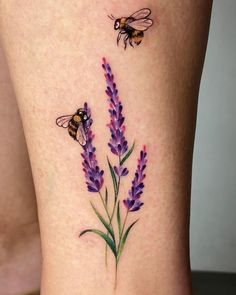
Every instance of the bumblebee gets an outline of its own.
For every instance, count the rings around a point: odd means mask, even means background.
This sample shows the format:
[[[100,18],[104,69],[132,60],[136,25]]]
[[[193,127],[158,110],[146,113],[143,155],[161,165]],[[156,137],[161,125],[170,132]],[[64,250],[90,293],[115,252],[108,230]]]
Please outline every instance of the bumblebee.
[[[61,116],[56,119],[56,124],[60,127],[67,128],[69,134],[74,140],[78,141],[81,146],[85,146],[87,137],[88,125],[89,120],[91,120],[85,109],[81,108],[79,108],[74,115],[67,115]]]
[[[117,38],[117,45],[119,45],[119,42],[123,35],[124,49],[126,49],[127,48],[128,42],[133,48],[135,43],[137,46],[141,43],[144,36],[144,31],[149,30],[147,29],[153,25],[153,20],[147,17],[151,14],[151,10],[147,8],[142,8],[144,9],[139,10],[128,17],[115,18],[113,15],[107,16],[111,19],[115,21],[114,24],[114,30],[119,30],[119,32]]]

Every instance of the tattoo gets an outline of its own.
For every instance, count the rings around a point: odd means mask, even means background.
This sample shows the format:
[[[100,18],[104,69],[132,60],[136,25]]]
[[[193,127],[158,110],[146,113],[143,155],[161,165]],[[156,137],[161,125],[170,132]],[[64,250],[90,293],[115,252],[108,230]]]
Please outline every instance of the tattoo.
[[[124,17],[118,18],[114,17],[112,14],[108,16],[111,20],[114,20],[114,30],[119,30],[119,32],[117,38],[117,45],[119,45],[119,41],[123,36],[124,48],[125,49],[126,49],[128,44],[128,42],[130,46],[134,47],[134,44],[138,46],[141,43],[144,36],[144,31],[149,30],[147,29],[153,25],[153,20],[147,17],[151,14],[151,10],[148,8],[144,8],[142,9],[137,11],[128,17]]]
[[[91,119],[89,111],[87,107],[87,104],[85,102],[84,108],[79,108],[74,115],[65,115],[60,117],[56,119],[56,124],[60,127],[67,128],[68,130],[69,135],[75,140],[79,142],[81,146],[85,146],[87,137],[87,132],[89,128],[89,127],[92,123],[92,119]]]
[[[106,86],[106,93],[108,97],[110,120],[108,126],[111,136],[108,145],[112,154],[116,155],[116,165],[112,164],[107,156],[107,161],[114,190],[110,193],[104,183],[104,171],[100,169],[96,157],[96,149],[93,143],[94,135],[91,128],[93,122],[91,116],[91,111],[86,102],[83,108],[78,109],[74,115],[64,116],[57,118],[56,123],[59,127],[67,128],[70,136],[82,146],[82,164],[88,191],[92,193],[97,193],[103,207],[103,213],[100,213],[91,201],[92,208],[96,216],[103,226],[104,230],[88,228],[82,231],[79,236],[80,237],[88,233],[93,233],[97,235],[106,242],[105,261],[107,266],[107,251],[110,249],[114,256],[115,262],[115,287],[117,283],[117,272],[120,259],[129,234],[134,225],[137,223],[138,219],[128,224],[128,216],[139,210],[143,204],[141,197],[143,193],[144,185],[145,172],[147,161],[146,145],[140,151],[136,170],[132,182],[130,190],[127,192],[127,196],[123,201],[123,206],[120,205],[120,186],[122,181],[129,172],[125,166],[126,162],[132,154],[135,147],[135,142],[129,147],[128,141],[125,137],[125,129],[123,111],[123,107],[118,95],[118,90],[114,81],[114,77],[110,66],[104,57],[102,66],[105,72]]]

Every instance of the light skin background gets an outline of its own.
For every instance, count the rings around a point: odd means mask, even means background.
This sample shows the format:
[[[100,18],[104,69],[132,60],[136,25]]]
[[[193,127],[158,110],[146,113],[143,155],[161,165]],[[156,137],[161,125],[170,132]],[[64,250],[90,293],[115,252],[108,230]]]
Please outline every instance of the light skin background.
[[[90,208],[89,200],[98,201],[98,196],[87,192],[81,167],[80,146],[70,138],[66,132],[55,125],[55,120],[58,116],[72,113],[87,100],[92,110],[98,162],[105,171],[106,182],[110,181],[106,163],[106,156],[109,152],[107,145],[109,134],[106,124],[108,120],[107,104],[101,59],[104,55],[112,66],[124,108],[127,130],[126,135],[130,144],[135,139],[136,147],[128,165],[130,173],[120,187],[124,197],[129,188],[139,151],[144,143],[148,146],[148,166],[143,199],[145,204],[138,213],[134,213],[130,221],[138,215],[141,219],[129,238],[120,263],[117,294],[182,294],[191,294],[189,272],[188,240],[189,208],[191,181],[191,165],[198,91],[207,38],[211,6],[211,1],[127,1],[123,2],[109,1],[25,1],[7,1],[1,0],[1,38],[7,60],[23,123],[33,173],[37,199],[43,255],[42,295],[67,294],[113,294],[114,270],[112,255],[109,256],[109,267],[107,271],[104,264],[104,243],[96,236],[88,235],[78,240],[78,232],[87,227],[98,227],[99,223]],[[125,51],[116,45],[117,32],[113,31],[113,23],[106,15],[126,16],[143,7],[148,7],[152,10],[153,26],[145,34],[142,44],[137,49],[129,48]],[[33,188],[23,195],[33,196]],[[28,220],[36,220],[31,216]]]
[[[41,258],[40,251],[40,243],[35,194],[33,184],[32,177],[23,130],[17,105],[5,58],[1,47],[0,49],[0,112],[1,121],[0,128],[0,152],[1,176],[0,187],[1,187],[0,198],[0,294],[6,295],[11,294],[20,294],[29,290],[33,290],[39,286],[40,274],[40,262]]]

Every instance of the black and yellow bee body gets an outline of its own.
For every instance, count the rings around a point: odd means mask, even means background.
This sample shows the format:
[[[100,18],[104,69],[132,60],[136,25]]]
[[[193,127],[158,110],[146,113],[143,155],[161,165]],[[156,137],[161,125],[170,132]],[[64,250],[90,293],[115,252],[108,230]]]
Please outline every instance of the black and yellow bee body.
[[[69,134],[73,139],[77,141],[83,146],[86,144],[86,130],[87,132],[86,122],[88,121],[89,117],[86,111],[82,108],[79,108],[76,113],[72,115],[60,116],[62,117],[57,118],[56,123],[59,127],[67,128]]]
[[[124,47],[125,50],[127,47],[127,41],[133,47],[134,44],[138,45],[141,43],[144,36],[144,31],[146,31],[149,27],[153,25],[153,21],[149,18],[147,17],[151,14],[151,10],[147,8],[145,8],[135,12],[135,13],[128,17],[126,17],[116,18],[112,15],[108,17],[114,20],[115,20],[114,25],[114,29],[119,31],[117,38],[117,46],[118,44],[123,35]]]
[[[144,35],[143,31],[140,31],[136,30],[132,32],[132,34],[130,38],[131,38],[131,43],[136,43],[134,44],[139,45],[141,43],[144,36]]]
[[[129,18],[125,17],[123,17],[117,20],[119,20],[119,27],[121,30],[126,29],[127,29],[127,24],[126,26],[127,20]],[[115,22],[114,27],[116,30],[116,24]]]
[[[71,137],[75,140],[76,140],[76,136],[78,128],[79,128],[79,124],[81,124],[81,120],[80,116],[76,115],[74,115],[71,119],[68,124],[68,132]]]

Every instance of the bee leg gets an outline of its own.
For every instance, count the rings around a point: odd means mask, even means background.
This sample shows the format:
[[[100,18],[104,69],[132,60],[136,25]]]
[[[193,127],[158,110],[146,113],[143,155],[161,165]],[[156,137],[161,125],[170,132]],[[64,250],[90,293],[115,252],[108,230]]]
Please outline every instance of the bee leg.
[[[124,37],[124,46],[125,44],[124,48],[126,51],[127,46],[127,42],[130,38],[128,34]]]
[[[119,32],[117,38],[117,47],[119,44],[119,42],[121,38],[121,32]]]
[[[126,32],[122,30],[122,31],[119,32],[117,38],[117,47],[119,44],[119,42],[122,36],[122,35],[126,34]]]
[[[130,46],[132,46],[134,48],[131,38],[129,38],[129,42]]]

